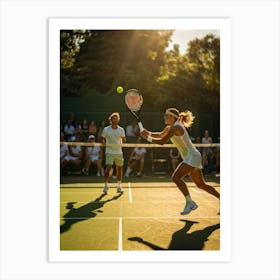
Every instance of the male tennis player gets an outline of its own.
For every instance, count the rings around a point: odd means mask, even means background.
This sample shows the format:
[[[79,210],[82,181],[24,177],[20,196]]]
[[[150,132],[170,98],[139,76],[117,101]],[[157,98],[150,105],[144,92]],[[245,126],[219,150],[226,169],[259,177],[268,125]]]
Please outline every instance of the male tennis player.
[[[118,125],[120,120],[120,115],[116,112],[111,114],[109,118],[110,124],[109,126],[105,127],[102,133],[102,142],[106,144],[106,168],[104,176],[105,181],[105,185],[103,191],[106,195],[109,189],[108,182],[110,171],[115,162],[117,173],[117,192],[121,193],[123,192],[121,184],[123,172],[123,165],[124,161],[122,149],[121,144],[126,142],[125,133],[124,129]]]
[[[178,166],[172,175],[172,179],[186,198],[186,204],[181,214],[185,215],[198,208],[198,205],[192,200],[186,184],[183,178],[188,175],[189,175],[193,182],[200,188],[220,199],[220,194],[211,186],[206,184],[201,170],[202,168],[202,160],[200,152],[195,147],[192,143],[185,127],[189,128],[193,124],[194,116],[190,111],[180,112],[175,108],[170,108],[165,111],[164,118],[166,128],[161,132],[156,133],[145,130],[141,132],[141,136],[148,141],[154,143],[163,145],[170,140],[175,144],[182,158],[182,162]]]

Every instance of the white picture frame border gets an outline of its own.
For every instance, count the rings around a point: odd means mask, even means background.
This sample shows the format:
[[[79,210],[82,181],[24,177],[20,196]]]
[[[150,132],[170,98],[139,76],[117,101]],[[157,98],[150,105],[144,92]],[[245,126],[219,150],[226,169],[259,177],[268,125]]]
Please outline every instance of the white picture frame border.
[[[231,257],[231,145],[231,34],[231,18],[49,18],[49,214],[49,262],[56,262],[172,262],[231,262]],[[220,251],[115,251],[60,251],[59,213],[60,209],[59,191],[60,183],[59,153],[60,107],[60,30],[67,29],[99,29],[108,30],[129,29],[133,29],[207,29],[220,30],[221,50],[220,61],[221,72],[220,91],[221,101],[220,105],[221,133],[221,213],[220,220],[221,224],[220,247]]]

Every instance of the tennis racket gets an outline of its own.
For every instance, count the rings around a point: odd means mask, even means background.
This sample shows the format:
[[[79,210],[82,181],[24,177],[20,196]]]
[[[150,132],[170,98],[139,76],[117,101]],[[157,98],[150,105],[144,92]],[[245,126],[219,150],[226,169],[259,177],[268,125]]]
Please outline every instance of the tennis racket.
[[[132,114],[137,120],[139,128],[140,128],[140,132],[144,130],[142,123],[140,119],[140,113],[141,107],[143,103],[143,98],[142,96],[137,89],[130,89],[126,92],[125,97],[125,102],[128,108]]]

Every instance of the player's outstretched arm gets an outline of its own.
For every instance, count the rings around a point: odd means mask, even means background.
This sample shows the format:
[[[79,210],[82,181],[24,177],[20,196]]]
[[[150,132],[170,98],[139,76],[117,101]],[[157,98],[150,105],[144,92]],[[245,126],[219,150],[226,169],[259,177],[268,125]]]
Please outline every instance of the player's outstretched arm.
[[[170,126],[167,126],[163,131],[159,132],[152,132],[147,130],[143,130],[147,132],[148,136],[150,136],[154,138],[162,138],[167,135],[168,131],[170,130]],[[141,134],[142,136],[142,133]]]
[[[173,127],[169,127],[168,130],[167,134],[161,138],[155,138],[150,135],[148,135],[146,131],[146,134],[145,131],[141,133],[141,136],[148,141],[152,143],[154,143],[162,145],[168,142],[173,135],[180,135],[182,133],[181,130],[183,128],[176,126],[171,126]]]

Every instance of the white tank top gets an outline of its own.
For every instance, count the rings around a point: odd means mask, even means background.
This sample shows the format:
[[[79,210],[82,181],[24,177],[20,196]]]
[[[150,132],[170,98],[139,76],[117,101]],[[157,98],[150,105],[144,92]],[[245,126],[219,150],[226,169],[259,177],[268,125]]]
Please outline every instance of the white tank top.
[[[183,129],[184,133],[182,136],[177,136],[175,135],[171,137],[171,141],[177,148],[183,160],[193,155],[200,155],[200,153],[193,144],[186,129],[182,124],[177,121],[178,122],[175,122],[173,126],[179,126]]]

